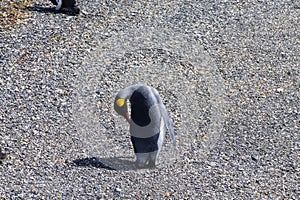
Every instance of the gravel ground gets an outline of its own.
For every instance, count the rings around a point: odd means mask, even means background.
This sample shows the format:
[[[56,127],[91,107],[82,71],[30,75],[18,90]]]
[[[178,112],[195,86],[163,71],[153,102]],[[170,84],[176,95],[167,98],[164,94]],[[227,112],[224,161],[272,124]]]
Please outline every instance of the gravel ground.
[[[25,1],[27,8],[17,8],[18,13],[4,12],[9,6],[8,1],[2,0],[0,4],[2,8],[0,36],[0,99],[0,147],[8,156],[0,163],[0,199],[296,199],[300,196],[299,173],[299,141],[300,76],[299,23],[300,3],[296,1],[158,1],[77,1],[82,13],[78,16],[70,16],[53,12],[50,1]],[[156,169],[136,170],[133,164],[134,158],[125,121],[116,115],[112,109],[113,97],[119,89],[136,82],[143,82],[158,88],[174,122],[178,145],[176,150],[172,149],[168,137]]]

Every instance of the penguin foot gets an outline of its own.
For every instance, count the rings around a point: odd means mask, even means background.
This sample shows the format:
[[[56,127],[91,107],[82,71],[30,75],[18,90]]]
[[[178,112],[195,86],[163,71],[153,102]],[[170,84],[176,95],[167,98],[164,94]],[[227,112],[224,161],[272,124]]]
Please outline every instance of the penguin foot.
[[[147,168],[147,164],[146,163],[142,163],[138,161],[136,161],[135,164],[136,168],[141,169]]]
[[[156,167],[155,163],[151,162],[149,162],[148,167],[150,169],[154,169]]]
[[[141,169],[148,169],[146,168],[150,169],[154,169],[156,167],[155,162],[151,161],[147,162],[143,162],[143,163],[138,161],[137,160],[135,164],[136,168]]]

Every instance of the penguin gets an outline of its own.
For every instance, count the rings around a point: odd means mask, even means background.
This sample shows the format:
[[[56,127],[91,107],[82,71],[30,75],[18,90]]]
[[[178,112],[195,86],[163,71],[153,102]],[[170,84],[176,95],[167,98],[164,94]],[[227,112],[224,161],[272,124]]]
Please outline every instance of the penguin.
[[[58,11],[61,11],[72,14],[79,14],[80,10],[76,5],[76,1],[74,0],[50,0],[55,6],[56,4],[56,8],[54,8]]]
[[[131,136],[131,140],[136,158],[136,168],[154,168],[165,137],[166,128],[168,128],[174,147],[176,147],[176,139],[172,122],[164,105],[158,92],[155,88],[142,84],[129,86],[119,91],[114,100],[114,108],[117,113],[126,119],[130,126],[129,131]]]

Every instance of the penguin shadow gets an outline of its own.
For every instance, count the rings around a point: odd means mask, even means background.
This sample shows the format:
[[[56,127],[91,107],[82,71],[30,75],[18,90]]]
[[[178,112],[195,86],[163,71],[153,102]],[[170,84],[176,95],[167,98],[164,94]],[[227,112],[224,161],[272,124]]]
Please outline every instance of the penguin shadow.
[[[45,7],[34,5],[36,6],[26,7],[26,10],[33,12],[45,13],[58,14],[62,14],[71,16],[75,16],[76,15],[75,13],[68,10],[57,10],[53,7]]]
[[[92,167],[105,169],[110,170],[120,170],[124,171],[137,170],[136,165],[135,167],[135,162],[132,161],[131,157],[119,157],[103,158],[91,157],[89,158],[81,158],[74,160],[73,161],[74,164],[79,167]]]

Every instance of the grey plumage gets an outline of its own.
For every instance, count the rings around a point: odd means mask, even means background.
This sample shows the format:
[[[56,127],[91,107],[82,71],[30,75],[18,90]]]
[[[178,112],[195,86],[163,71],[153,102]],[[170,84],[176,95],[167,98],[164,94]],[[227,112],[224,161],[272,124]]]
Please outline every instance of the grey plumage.
[[[140,84],[127,87],[120,91],[116,96],[114,103],[114,108],[117,113],[125,117],[130,125],[130,129],[131,139],[136,157],[136,165],[141,168],[144,167],[154,167],[165,137],[166,127],[168,128],[174,146],[176,146],[176,140],[173,127],[172,122],[157,90],[148,86]]]

